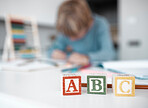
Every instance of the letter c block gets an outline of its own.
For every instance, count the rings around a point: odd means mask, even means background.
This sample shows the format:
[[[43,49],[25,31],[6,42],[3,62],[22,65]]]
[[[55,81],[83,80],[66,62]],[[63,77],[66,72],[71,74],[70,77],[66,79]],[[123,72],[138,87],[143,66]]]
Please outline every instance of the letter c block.
[[[135,96],[135,77],[134,76],[130,76],[124,75],[126,76],[122,75],[117,75],[119,76],[115,76],[113,79],[113,89],[115,96]]]

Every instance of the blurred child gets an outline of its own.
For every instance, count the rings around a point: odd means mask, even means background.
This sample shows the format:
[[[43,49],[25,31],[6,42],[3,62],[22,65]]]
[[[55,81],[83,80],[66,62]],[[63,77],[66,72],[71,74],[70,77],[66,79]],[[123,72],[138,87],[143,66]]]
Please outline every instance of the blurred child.
[[[86,65],[90,63],[90,62],[111,60],[115,58],[115,52],[113,46],[112,40],[111,39],[109,25],[107,21],[102,17],[98,15],[92,14],[88,5],[85,0],[66,0],[60,7],[58,13],[57,22],[57,26],[56,24],[57,29],[60,33],[56,41],[53,45],[48,52],[48,56],[55,59],[66,59],[69,61],[68,62],[80,65]]]

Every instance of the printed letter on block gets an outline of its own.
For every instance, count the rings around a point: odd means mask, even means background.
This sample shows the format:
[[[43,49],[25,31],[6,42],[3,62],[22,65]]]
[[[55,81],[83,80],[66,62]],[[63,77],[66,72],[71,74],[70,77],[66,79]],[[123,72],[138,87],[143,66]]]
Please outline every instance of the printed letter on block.
[[[81,95],[81,76],[63,76],[63,80],[62,78],[63,82],[63,95]]]
[[[101,94],[106,95],[106,90],[107,92],[106,88],[107,88],[106,80],[106,76],[104,75],[105,76],[101,75],[88,75],[87,78],[87,93],[90,94]]]
[[[124,75],[116,75],[118,76],[114,76],[113,81],[113,89],[115,96],[135,96],[135,77],[134,76]]]

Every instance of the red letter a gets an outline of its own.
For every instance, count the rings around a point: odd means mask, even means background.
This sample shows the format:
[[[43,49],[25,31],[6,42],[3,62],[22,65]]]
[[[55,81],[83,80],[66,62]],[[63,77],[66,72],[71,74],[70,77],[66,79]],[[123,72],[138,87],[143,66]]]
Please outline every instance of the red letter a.
[[[76,89],[76,88],[75,84],[73,80],[70,80],[69,86],[67,91],[65,92],[70,92],[69,88],[70,89],[72,86],[74,88],[73,92],[79,91]],[[71,84],[72,84],[72,85],[71,86]]]

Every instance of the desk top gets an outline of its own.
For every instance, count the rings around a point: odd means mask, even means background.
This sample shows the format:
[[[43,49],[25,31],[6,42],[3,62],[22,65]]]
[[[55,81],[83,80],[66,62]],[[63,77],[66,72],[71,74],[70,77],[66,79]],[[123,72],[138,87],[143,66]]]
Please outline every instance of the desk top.
[[[115,97],[112,91],[112,89],[108,89],[107,91],[107,95],[103,96],[97,95],[93,95],[87,94],[86,89],[87,88],[82,88],[82,95],[78,96],[62,96],[61,93],[61,73],[59,69],[54,69],[56,70],[51,70],[32,72],[0,72],[0,92],[18,99],[16,99],[15,105],[21,105],[18,107],[13,106],[15,107],[13,108],[20,108],[20,107],[24,108],[22,104],[17,103],[20,98],[25,101],[26,106],[27,105],[28,101],[25,100],[30,100],[34,102],[33,104],[37,106],[40,102],[41,107],[39,105],[37,108],[64,108],[80,108],[84,107],[86,108],[93,107],[110,108],[108,107],[115,108],[126,108],[124,107],[133,108],[147,108],[148,106],[147,104],[148,100],[148,90],[142,90],[136,89],[136,92],[135,97]],[[0,103],[3,103],[9,101],[7,100],[0,99]],[[13,98],[10,98],[11,99],[8,103],[12,103]],[[10,99],[6,96],[2,96],[4,97]],[[29,103],[28,105],[30,105],[33,103]],[[0,108],[2,104],[0,104]]]
[[[24,99],[25,100],[30,100],[41,103],[45,105],[45,108],[49,106],[50,107],[59,108],[69,108],[67,107],[75,108],[79,108],[83,107],[87,108],[92,107],[96,107],[100,106],[106,108],[110,107],[115,108],[120,107],[137,108],[142,107],[140,108],[145,108],[147,107],[148,95],[148,90],[142,90],[136,89],[136,96],[134,97],[115,97],[112,91],[112,89],[108,89],[107,94],[106,96],[95,95],[91,95],[86,93],[86,88],[82,88],[82,95],[80,96],[65,96],[65,97],[61,95],[60,81],[60,77],[61,75],[59,70],[57,68],[57,70],[37,72],[10,72],[0,72],[0,92],[3,93]],[[44,108],[43,105],[42,108]]]

